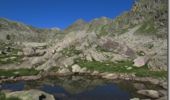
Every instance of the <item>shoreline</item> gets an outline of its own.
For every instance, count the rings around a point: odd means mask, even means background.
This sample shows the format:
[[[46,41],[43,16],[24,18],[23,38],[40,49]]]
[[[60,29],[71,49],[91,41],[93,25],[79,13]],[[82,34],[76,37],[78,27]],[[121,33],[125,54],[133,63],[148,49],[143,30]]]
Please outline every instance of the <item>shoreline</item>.
[[[138,77],[132,74],[120,73],[106,73],[108,72],[100,73],[61,73],[49,72],[47,73],[42,73],[37,75],[23,76],[14,77],[4,78],[0,79],[0,83],[7,82],[25,81],[32,81],[41,79],[51,76],[58,77],[73,76],[85,76],[98,77],[103,79],[114,80],[126,80],[131,81],[146,82],[150,82],[152,84],[162,86],[163,83],[168,82],[164,79],[149,77]]]

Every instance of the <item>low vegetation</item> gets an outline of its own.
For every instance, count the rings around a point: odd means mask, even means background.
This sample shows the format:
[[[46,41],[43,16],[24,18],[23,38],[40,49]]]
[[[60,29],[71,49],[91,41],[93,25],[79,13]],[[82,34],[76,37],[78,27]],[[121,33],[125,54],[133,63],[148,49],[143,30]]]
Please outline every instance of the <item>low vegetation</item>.
[[[133,73],[137,76],[142,77],[155,77],[162,78],[167,77],[167,72],[165,71],[150,71],[147,66],[147,65],[144,66],[140,68],[134,67],[132,61],[119,61],[115,63],[111,62],[104,62],[92,61],[80,60],[76,60],[76,63],[80,65],[82,67],[86,67],[88,69],[93,71],[96,70],[100,72],[107,72],[122,73]]]
[[[68,56],[69,57],[80,54],[82,52],[79,50],[75,50],[77,49],[73,46],[72,46],[68,48],[64,48],[61,52],[64,56]]]
[[[154,21],[152,20],[148,20],[150,21],[146,21],[143,23],[142,24],[139,29],[138,29],[136,33],[142,35],[155,35],[157,33],[157,29],[155,27]]]
[[[5,94],[5,93],[0,92],[0,100],[22,100],[16,97],[9,97],[7,98]]]
[[[40,72],[36,70],[33,68],[29,69],[25,69],[21,68],[23,69],[9,69],[11,70],[0,69],[0,76],[8,77],[15,76],[23,76],[36,75]]]

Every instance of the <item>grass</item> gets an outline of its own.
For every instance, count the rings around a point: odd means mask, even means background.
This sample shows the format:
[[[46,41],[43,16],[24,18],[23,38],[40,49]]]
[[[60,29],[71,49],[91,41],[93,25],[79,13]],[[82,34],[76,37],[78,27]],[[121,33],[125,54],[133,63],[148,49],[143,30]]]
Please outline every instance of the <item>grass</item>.
[[[152,20],[148,20],[150,21],[145,21],[136,32],[137,34],[144,35],[156,35],[157,29],[155,27],[154,21]]]
[[[0,76],[10,77],[13,76],[23,76],[36,75],[40,72],[34,69],[35,68],[29,69],[25,69],[21,68],[23,69],[14,69],[10,70],[0,69]]]
[[[133,73],[137,76],[142,77],[152,77],[159,78],[157,77],[162,78],[167,77],[167,72],[165,71],[150,71],[147,66],[148,65],[142,66],[144,67],[138,68],[133,66],[133,62],[131,61],[120,61],[116,63],[110,62],[105,62],[91,61],[79,60],[74,61],[82,67],[86,67],[88,69],[93,71],[96,70],[100,72],[109,72],[113,73],[111,72],[118,73]]]
[[[7,98],[5,94],[5,93],[0,92],[0,100],[22,100],[16,97],[9,97]]]
[[[11,48],[11,52],[9,52],[6,54],[0,54],[0,64],[4,64],[17,63],[22,61],[22,56],[18,56],[17,53],[22,50]]]
[[[82,52],[80,50],[76,50],[74,46],[72,46],[68,48],[64,48],[61,52],[62,54],[69,57],[80,54]]]

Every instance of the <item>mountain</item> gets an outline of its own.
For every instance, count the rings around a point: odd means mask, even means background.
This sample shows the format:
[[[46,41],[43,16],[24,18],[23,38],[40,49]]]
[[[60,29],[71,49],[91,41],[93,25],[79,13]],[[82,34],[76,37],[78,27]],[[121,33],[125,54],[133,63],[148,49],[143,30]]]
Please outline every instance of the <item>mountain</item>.
[[[7,35],[10,35],[11,37],[14,41],[27,42],[43,42],[47,41],[46,42],[50,39],[55,38],[53,37],[57,35],[55,34],[61,33],[60,30],[48,29],[46,29],[36,28],[32,26],[26,25],[22,23],[17,22],[8,20],[9,19],[1,18],[0,19],[0,39],[1,41],[5,41]]]
[[[100,63],[99,66],[108,62],[112,62],[116,64],[120,62],[127,62],[120,66],[131,66],[142,67],[146,66],[151,70],[167,70],[167,31],[168,11],[167,0],[136,0],[131,10],[123,13],[119,17],[118,15],[115,19],[111,19],[106,17],[97,18],[89,22],[87,22],[82,19],[78,20],[63,31],[59,30],[49,29],[41,29],[22,24],[18,22],[14,22],[6,19],[0,19],[0,40],[8,41],[7,36],[10,35],[14,42],[21,42],[21,46],[22,45],[26,46],[22,48],[21,53],[24,58],[20,65],[15,65],[18,67],[22,67],[22,64],[27,67],[33,67],[39,70],[47,70],[56,69],[60,72],[69,72],[72,67],[73,70],[75,64],[81,66],[87,66],[91,64],[90,69],[93,64],[97,65],[96,62]],[[27,41],[27,45],[23,44]],[[143,62],[142,64],[138,63],[141,61]],[[130,63],[132,65],[125,65]],[[119,66],[121,65],[113,65],[115,66]],[[3,64],[1,68],[4,66]]]

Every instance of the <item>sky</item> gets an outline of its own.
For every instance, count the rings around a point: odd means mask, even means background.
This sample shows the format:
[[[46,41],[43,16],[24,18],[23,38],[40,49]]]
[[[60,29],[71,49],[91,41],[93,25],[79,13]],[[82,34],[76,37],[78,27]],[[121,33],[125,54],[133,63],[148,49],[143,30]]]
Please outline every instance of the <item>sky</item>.
[[[125,11],[129,11],[131,9],[134,0],[0,0],[0,17],[6,18],[12,20],[21,22],[30,25],[41,28],[50,28],[57,27],[63,29],[64,29],[70,25],[74,22],[79,19],[83,19],[88,22],[94,19],[95,18],[99,18],[105,16],[105,17],[114,18],[119,15],[123,12]]]

